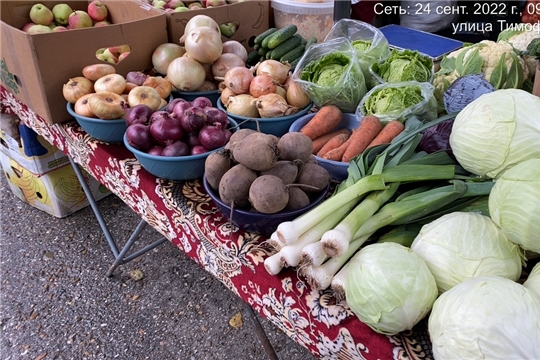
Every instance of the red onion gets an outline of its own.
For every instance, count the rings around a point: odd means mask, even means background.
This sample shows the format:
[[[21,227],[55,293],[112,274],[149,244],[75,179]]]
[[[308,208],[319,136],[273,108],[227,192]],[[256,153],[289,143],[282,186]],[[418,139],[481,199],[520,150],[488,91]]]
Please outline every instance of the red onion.
[[[197,107],[204,108],[207,106],[213,106],[211,100],[203,96],[199,96],[191,101],[192,105]]]
[[[180,122],[182,127],[184,131],[189,132],[197,132],[205,126],[207,117],[203,109],[199,107],[193,106],[184,111],[183,115],[179,117]]]
[[[183,131],[179,120],[175,118],[170,116],[166,111],[157,111],[152,115],[149,128],[150,128],[150,132],[154,140],[159,144],[169,144],[173,142],[177,141],[181,139],[183,135]]]
[[[216,149],[225,145],[230,137],[229,132],[230,134],[230,130],[224,129],[220,122],[213,125],[207,125],[200,130],[199,135],[200,144],[210,150]]]
[[[185,100],[183,101],[178,102],[174,105],[172,113],[173,113],[174,118],[175,117],[178,119],[183,115],[185,110],[191,107],[192,105],[190,101]]]
[[[150,118],[154,111],[148,106],[144,104],[138,104],[131,108],[126,109],[125,119],[128,126],[137,123],[144,124],[148,124]]]
[[[197,145],[191,148],[191,155],[196,155],[208,152],[210,150],[201,145]]]
[[[182,98],[175,98],[169,102],[166,107],[166,111],[170,113],[173,113],[173,108],[174,110],[175,105],[181,102],[188,102],[188,103],[190,102]]]
[[[190,132],[185,136],[183,141],[191,148],[192,148],[195,146],[200,145],[199,135],[198,132]]]
[[[216,107],[206,107],[203,109],[206,114],[207,120],[206,118],[206,122],[209,126],[215,123],[220,123],[222,124],[224,128],[228,126],[229,122],[228,116],[227,116],[226,112]]]
[[[162,151],[162,156],[183,156],[190,155],[190,150],[188,146],[188,145],[181,141],[175,141],[164,147]]]
[[[150,132],[149,127],[143,124],[139,123],[135,123],[127,127],[126,134],[126,139],[129,145],[133,147],[142,151],[145,151],[150,148],[152,144],[151,141],[151,136]]]
[[[161,156],[163,149],[163,147],[159,145],[152,145],[147,151],[148,154],[157,156]]]
[[[141,86],[144,82],[148,76],[144,73],[139,71],[131,71],[127,73],[126,77],[126,81],[130,82],[139,86]]]

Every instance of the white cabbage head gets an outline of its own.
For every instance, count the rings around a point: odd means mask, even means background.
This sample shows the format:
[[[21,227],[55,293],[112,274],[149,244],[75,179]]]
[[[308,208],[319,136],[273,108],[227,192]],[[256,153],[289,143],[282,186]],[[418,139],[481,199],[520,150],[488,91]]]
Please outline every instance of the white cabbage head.
[[[508,240],[503,233],[488,216],[470,212],[451,212],[423,226],[411,245],[411,249],[425,260],[428,267],[435,278],[440,293],[445,292],[466,279],[477,276],[486,275],[500,276],[516,281],[521,276],[523,255],[518,245]]]
[[[540,359],[540,303],[527,288],[514,281],[505,278],[494,276],[482,276],[468,279],[439,296],[435,302],[428,320],[428,329],[432,344],[433,353],[435,360],[444,359],[502,359],[509,360]]]
[[[449,139],[452,150],[459,163],[468,171],[477,175],[496,178],[507,169],[528,159],[535,158],[540,158],[540,97],[519,89],[501,89],[481,96],[470,103],[456,116]]]
[[[539,261],[532,269],[523,285],[532,293],[537,297],[538,301],[540,301],[540,263]]]
[[[391,335],[410,329],[426,316],[437,296],[437,289],[435,280],[423,260],[410,249],[397,243],[376,243],[367,246],[362,249],[350,260],[346,288],[346,300],[348,305],[361,321],[379,333]]]
[[[540,157],[538,158],[525,161],[504,172],[495,183],[490,193],[488,204],[490,216],[493,220],[502,230],[508,239],[513,242],[520,245],[525,250],[540,253]],[[540,141],[535,145],[540,148]]]

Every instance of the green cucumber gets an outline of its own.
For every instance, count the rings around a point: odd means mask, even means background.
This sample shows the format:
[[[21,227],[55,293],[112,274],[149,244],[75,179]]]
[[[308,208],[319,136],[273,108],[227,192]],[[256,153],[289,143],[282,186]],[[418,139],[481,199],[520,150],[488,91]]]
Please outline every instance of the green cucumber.
[[[306,44],[305,45],[306,50],[312,45],[316,43],[317,43],[317,38],[315,37],[311,37],[313,38],[308,39]]]
[[[305,51],[305,45],[301,45],[291,50],[281,57],[280,57],[279,61],[282,62],[289,62],[289,63],[299,58],[303,55]]]
[[[271,54],[271,58],[275,60],[278,60],[288,52],[294,49],[302,44],[302,37],[298,34],[296,34],[279,45],[274,49],[273,49]]]
[[[269,29],[260,34],[255,37],[254,42],[256,44],[260,45],[266,37],[272,34],[278,30],[277,28],[269,28]]]
[[[289,24],[270,35],[267,44],[268,49],[273,49],[294,35],[298,31],[297,26],[293,24]]]
[[[248,57],[247,58],[246,63],[251,66],[255,65],[259,60],[260,55],[259,55],[258,51],[254,50],[253,50],[248,53]]]

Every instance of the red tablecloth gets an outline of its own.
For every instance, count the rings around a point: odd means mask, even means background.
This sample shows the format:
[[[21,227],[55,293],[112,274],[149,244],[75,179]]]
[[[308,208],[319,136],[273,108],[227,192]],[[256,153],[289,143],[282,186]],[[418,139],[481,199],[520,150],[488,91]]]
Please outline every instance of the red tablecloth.
[[[395,336],[385,336],[376,333],[357,319],[344,302],[338,304],[330,291],[315,291],[300,279],[292,269],[284,270],[277,276],[268,275],[262,262],[272,251],[263,245],[264,237],[235,228],[223,217],[207,194],[199,180],[183,182],[160,179],[146,172],[127,149],[121,144],[110,144],[98,141],[86,134],[75,121],[51,125],[29,109],[4,88],[0,86],[1,112],[17,115],[24,123],[72,158],[121,199],[145,220],[185,253],[293,339],[321,359],[425,359],[432,358],[431,348],[425,322],[418,324],[415,329]]]

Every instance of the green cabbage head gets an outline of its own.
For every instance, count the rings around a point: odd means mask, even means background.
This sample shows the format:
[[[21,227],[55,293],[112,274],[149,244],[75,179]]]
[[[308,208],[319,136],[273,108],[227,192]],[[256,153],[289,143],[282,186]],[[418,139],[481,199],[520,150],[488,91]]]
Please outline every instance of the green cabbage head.
[[[428,329],[432,344],[434,360],[451,359],[505,359],[509,360],[540,359],[540,303],[527,288],[514,281],[505,278],[494,276],[483,276],[468,279],[439,296],[435,302],[428,321]]]
[[[361,321],[379,333],[393,335],[405,330],[409,330],[423,318],[430,310],[437,296],[437,289],[435,280],[424,261],[408,247],[395,243],[386,242],[368,245],[363,248],[350,260],[346,288],[346,301],[351,309]]]
[[[530,272],[526,280],[523,284],[529,291],[535,295],[538,301],[540,301],[540,263],[539,261],[533,268]]]
[[[533,158],[540,158],[540,97],[531,94],[521,89],[503,89],[482,95],[470,103],[456,116],[449,139],[453,153],[460,164],[471,173],[496,179],[506,170],[526,160]]]
[[[447,291],[466,279],[477,276],[489,275],[505,277],[515,281],[521,276],[523,254],[519,247],[508,239],[489,217],[473,212],[451,212],[423,226],[410,247],[414,252],[424,259],[435,279],[440,293]]]
[[[497,180],[490,193],[488,202],[490,216],[510,241],[520,245],[525,250],[540,253],[540,158],[524,161],[504,172]],[[540,148],[540,139],[535,145]]]
[[[397,112],[401,112],[410,107],[420,103],[424,100],[421,88],[412,84],[411,86],[397,87],[385,87],[371,93],[364,103],[364,114],[381,114]]]
[[[387,82],[400,82],[407,81],[430,82],[433,76],[433,62],[431,58],[421,54],[417,51],[409,50],[401,50],[393,49],[389,57],[380,63],[374,63],[372,66],[372,71],[382,79]]]

